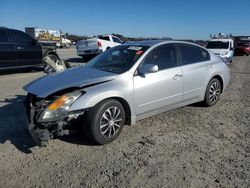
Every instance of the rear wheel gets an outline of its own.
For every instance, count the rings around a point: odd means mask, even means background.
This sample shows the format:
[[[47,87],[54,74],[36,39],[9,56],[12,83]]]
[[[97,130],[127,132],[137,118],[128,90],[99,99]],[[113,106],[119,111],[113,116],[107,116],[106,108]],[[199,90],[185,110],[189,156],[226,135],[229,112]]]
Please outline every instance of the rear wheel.
[[[221,90],[221,85],[220,81],[216,78],[213,78],[209,83],[207,87],[204,101],[204,104],[209,107],[215,105],[219,99],[222,89]]]
[[[85,132],[91,140],[98,144],[106,144],[111,142],[115,140],[120,134],[122,130],[123,126],[125,122],[125,113],[124,109],[122,105],[119,101],[111,99],[112,100],[106,100],[98,104],[92,109],[87,113],[87,124],[84,125],[84,130]]]

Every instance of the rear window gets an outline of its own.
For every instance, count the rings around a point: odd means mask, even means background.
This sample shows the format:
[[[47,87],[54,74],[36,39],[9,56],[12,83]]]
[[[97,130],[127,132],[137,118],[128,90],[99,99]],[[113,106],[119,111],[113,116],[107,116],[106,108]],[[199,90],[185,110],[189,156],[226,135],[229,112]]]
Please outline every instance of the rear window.
[[[103,40],[110,41],[110,40],[109,36],[99,36],[98,38]]]
[[[7,34],[5,30],[0,30],[0,42],[8,42],[8,39]]]
[[[250,43],[245,42],[241,42],[236,44],[238,45],[236,46],[241,46],[246,47],[244,46],[248,47]]]

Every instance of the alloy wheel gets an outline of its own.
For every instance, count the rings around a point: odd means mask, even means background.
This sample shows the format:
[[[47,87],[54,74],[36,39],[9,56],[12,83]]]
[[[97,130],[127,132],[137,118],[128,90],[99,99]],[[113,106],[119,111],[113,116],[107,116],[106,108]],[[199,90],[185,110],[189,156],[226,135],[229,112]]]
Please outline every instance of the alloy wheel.
[[[209,100],[214,103],[215,102],[219,99],[220,91],[220,86],[217,82],[213,82],[210,87],[209,90]]]
[[[114,106],[110,106],[106,111],[105,110],[101,118],[100,123],[100,131],[103,136],[107,138],[110,138],[117,134],[122,125],[122,118],[121,111],[118,107]]]

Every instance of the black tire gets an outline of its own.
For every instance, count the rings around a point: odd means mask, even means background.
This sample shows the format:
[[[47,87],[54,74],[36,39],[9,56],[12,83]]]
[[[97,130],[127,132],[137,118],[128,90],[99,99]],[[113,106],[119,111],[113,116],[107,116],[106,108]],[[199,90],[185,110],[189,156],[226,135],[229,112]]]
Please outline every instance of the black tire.
[[[115,140],[120,134],[122,130],[123,126],[125,122],[125,112],[123,107],[121,103],[116,100],[112,99],[108,100],[106,100],[98,104],[87,112],[86,120],[84,123],[84,130],[85,134],[90,140],[96,144],[102,145],[105,144],[109,143]],[[112,113],[113,112],[114,112],[114,116],[109,115],[108,110]],[[110,118],[114,120],[112,122],[107,120],[106,118]],[[117,115],[117,119],[113,117]],[[119,111],[114,109],[116,108],[120,110]],[[106,125],[105,127],[101,128],[101,126],[103,126]],[[118,112],[120,112],[119,116]]]
[[[209,81],[211,82],[209,82],[206,90],[204,102],[205,106],[210,107],[216,104],[218,101],[220,97],[221,93],[222,90],[220,81],[216,78],[214,78]]]
[[[44,63],[44,72],[48,74],[51,73],[56,72],[56,70],[45,62]],[[56,62],[60,61],[59,57],[54,54],[49,54],[46,56],[50,57],[53,62],[58,63]]]

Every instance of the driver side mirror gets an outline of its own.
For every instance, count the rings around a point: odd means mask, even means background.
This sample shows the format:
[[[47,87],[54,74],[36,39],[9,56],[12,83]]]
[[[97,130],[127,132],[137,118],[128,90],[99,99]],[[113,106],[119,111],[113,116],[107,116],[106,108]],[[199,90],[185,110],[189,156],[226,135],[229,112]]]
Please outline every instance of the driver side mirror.
[[[138,70],[138,71],[140,74],[153,73],[157,72],[159,70],[158,65],[152,64],[145,64],[141,66]]]

